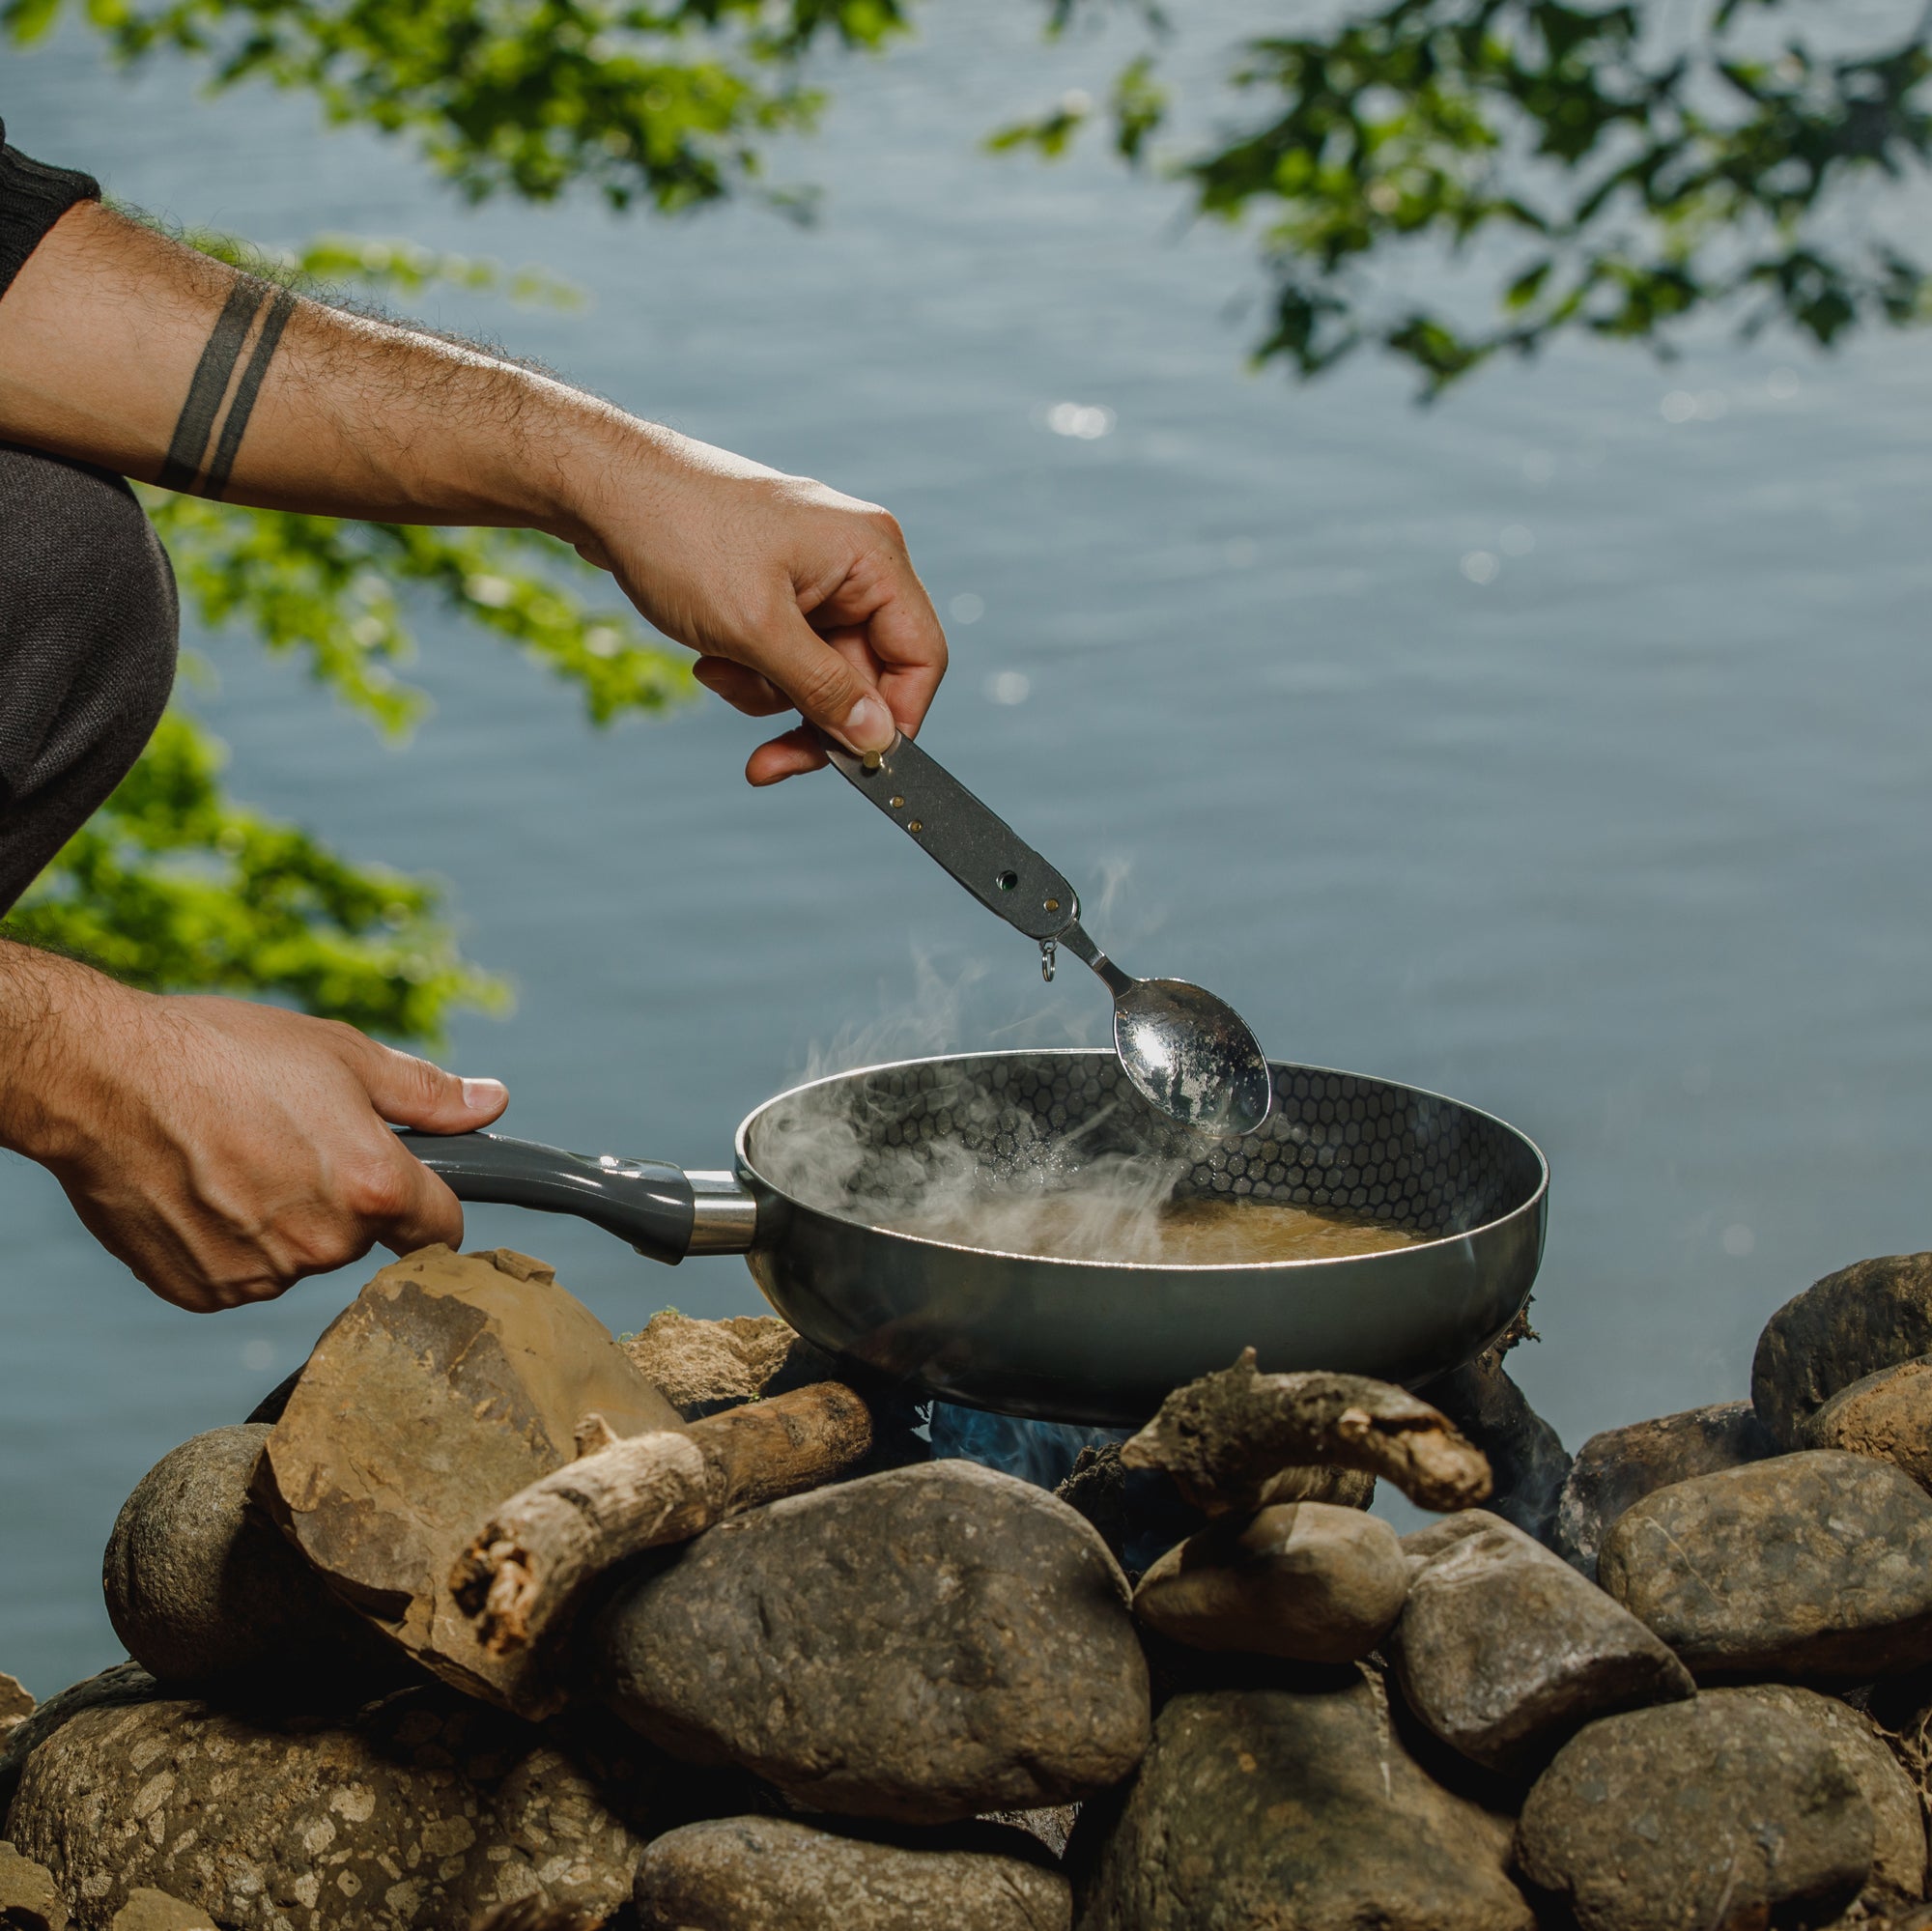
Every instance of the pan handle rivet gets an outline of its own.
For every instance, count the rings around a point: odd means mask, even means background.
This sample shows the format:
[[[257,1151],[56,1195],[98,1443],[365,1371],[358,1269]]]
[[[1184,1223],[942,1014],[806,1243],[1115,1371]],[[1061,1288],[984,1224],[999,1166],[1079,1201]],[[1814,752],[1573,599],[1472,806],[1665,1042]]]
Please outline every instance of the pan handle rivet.
[[[868,773],[876,772],[881,768],[883,761],[883,753],[876,751],[864,753],[862,759],[863,769]]]
[[[1044,909],[1049,913],[1058,913],[1062,907],[1058,898],[1050,897],[1044,901]]]
[[[922,820],[916,818],[908,821],[907,829],[910,833],[917,834],[922,832],[923,828]]]
[[[890,809],[898,809],[904,807],[905,802],[902,796],[895,796],[889,800]]]

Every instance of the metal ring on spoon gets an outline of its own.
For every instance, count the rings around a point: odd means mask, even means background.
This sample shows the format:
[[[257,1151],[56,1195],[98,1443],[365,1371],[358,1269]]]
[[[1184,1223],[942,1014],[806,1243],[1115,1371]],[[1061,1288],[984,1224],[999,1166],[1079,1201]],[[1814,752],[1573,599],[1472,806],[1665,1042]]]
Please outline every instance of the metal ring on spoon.
[[[1080,925],[1078,895],[1065,877],[939,764],[901,734],[887,752],[858,756],[821,732],[819,739],[836,769],[990,910],[1040,945],[1044,976],[1051,980],[1056,947],[1064,946],[1100,977],[1114,998],[1114,1047],[1129,1080],[1152,1104],[1179,1122],[1213,1135],[1241,1135],[1255,1132],[1268,1117],[1273,1095],[1268,1065],[1254,1035],[1230,1005],[1197,985],[1172,979],[1135,980],[1105,955]]]

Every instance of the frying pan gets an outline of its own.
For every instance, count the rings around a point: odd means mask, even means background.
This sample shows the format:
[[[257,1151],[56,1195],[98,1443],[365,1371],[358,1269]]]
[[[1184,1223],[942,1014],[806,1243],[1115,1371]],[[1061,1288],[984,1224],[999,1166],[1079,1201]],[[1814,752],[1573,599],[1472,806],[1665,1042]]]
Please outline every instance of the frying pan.
[[[1327,1369],[1413,1384],[1464,1362],[1494,1339],[1526,1301],[1544,1249],[1548,1168],[1534,1143],[1500,1120],[1453,1099],[1373,1077],[1272,1063],[1274,1108],[1258,1133],[1208,1140],[1156,1111],[1129,1085],[1111,1050],[965,1054],[882,1065],[806,1084],[761,1104],[737,1129],[733,1171],[689,1171],[668,1163],[579,1155],[497,1135],[404,1135],[412,1150],[463,1199],[576,1214],[671,1264],[691,1254],[741,1253],[775,1311],[817,1346],[957,1404],[1039,1419],[1130,1428],[1146,1421],[1173,1388],[1256,1349],[1263,1371]],[[1176,1194],[1282,1203],[1407,1230],[1419,1243],[1370,1255],[1215,1265],[1126,1264],[1040,1258],[978,1248],[867,1224],[858,1206],[886,1178],[965,1152],[995,1170],[1049,1154],[1074,1162],[1102,1153],[1152,1154],[1180,1169]],[[828,1121],[847,1158],[836,1173],[818,1156]]]

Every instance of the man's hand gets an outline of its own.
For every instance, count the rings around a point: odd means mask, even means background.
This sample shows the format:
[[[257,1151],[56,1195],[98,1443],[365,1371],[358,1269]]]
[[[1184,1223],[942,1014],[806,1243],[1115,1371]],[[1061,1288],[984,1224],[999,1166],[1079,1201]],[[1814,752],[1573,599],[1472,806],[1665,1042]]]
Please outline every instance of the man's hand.
[[[583,510],[590,533],[577,540],[581,554],[612,572],[642,613],[661,630],[698,652],[697,680],[747,715],[762,718],[793,708],[857,752],[887,749],[897,730],[916,733],[947,667],[946,640],[894,518],[878,507],[663,430],[628,422]],[[758,786],[820,767],[827,761],[810,731],[801,726],[758,747],[746,766],[748,779]]]
[[[388,1130],[390,1122],[446,1134],[488,1125],[508,1102],[497,1081],[460,1079],[336,1023],[224,998],[144,995],[71,962],[0,945],[0,1141],[52,1170],[85,1225],[155,1292],[186,1310],[206,1312],[275,1296],[301,1278],[351,1264],[379,1242],[399,1254],[434,1241],[460,1243],[464,1218],[458,1200]]]

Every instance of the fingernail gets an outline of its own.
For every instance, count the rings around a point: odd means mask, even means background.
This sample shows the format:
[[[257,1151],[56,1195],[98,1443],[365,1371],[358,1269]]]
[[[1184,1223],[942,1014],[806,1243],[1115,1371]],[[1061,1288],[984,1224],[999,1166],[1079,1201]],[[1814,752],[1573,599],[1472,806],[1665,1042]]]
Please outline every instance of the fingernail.
[[[490,1112],[497,1109],[507,1096],[506,1090],[502,1082],[493,1079],[479,1079],[464,1078],[461,1083],[463,1101],[466,1109],[477,1112]]]
[[[839,724],[839,734],[855,752],[883,751],[890,747],[896,732],[895,721],[884,703],[874,696],[867,696],[853,705]]]

